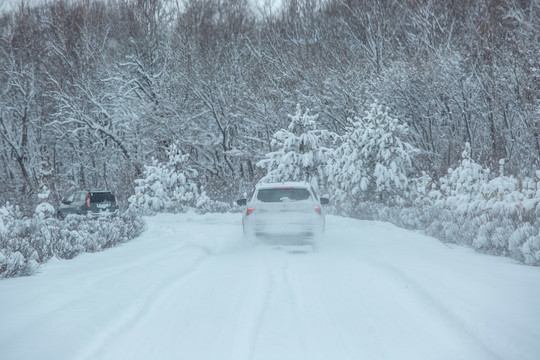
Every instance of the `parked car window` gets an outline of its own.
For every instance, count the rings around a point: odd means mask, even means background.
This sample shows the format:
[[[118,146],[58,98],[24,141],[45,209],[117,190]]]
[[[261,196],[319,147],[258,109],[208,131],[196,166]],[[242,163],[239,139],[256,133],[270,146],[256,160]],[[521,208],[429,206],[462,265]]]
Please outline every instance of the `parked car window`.
[[[74,195],[76,194],[72,194],[67,198],[67,202],[73,202],[74,198]]]
[[[75,194],[75,196],[74,201],[79,202],[84,201],[86,200],[85,195],[85,193],[83,192],[79,192]]]
[[[317,193],[312,186],[311,188],[310,188],[313,195],[316,200],[319,200]]]
[[[310,193],[307,189],[287,188],[278,188],[276,189],[260,189],[257,194],[257,200],[264,202],[277,202],[296,201],[309,199]]]
[[[110,202],[115,202],[115,198],[113,194],[110,192],[93,192],[95,193],[91,193],[91,202],[94,203],[99,203],[107,201]]]

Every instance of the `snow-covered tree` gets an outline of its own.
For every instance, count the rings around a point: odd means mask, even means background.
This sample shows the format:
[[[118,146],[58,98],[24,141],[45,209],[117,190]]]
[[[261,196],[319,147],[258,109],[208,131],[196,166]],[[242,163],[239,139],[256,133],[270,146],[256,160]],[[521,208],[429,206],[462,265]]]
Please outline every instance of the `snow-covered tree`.
[[[341,137],[342,143],[332,154],[332,159],[329,165],[329,171],[331,180],[339,199],[350,204],[356,204],[363,200],[368,200],[383,196],[400,194],[406,189],[408,182],[408,175],[412,164],[411,157],[417,150],[405,140],[409,132],[408,127],[389,115],[388,110],[375,102],[363,118],[355,117],[349,120],[350,124],[346,133]]]
[[[441,189],[446,195],[453,196],[460,194],[474,194],[478,193],[482,184],[486,182],[489,170],[485,169],[474,161],[471,156],[471,147],[469,143],[466,143],[464,151],[462,153],[462,159],[456,169],[449,168],[447,176],[441,178]]]
[[[8,231],[11,224],[18,220],[21,220],[24,216],[19,207],[11,204],[8,202],[0,208],[0,233]]]
[[[49,198],[51,191],[50,186],[51,188],[53,171],[49,158],[43,159],[40,164],[40,170],[37,177],[39,188],[38,199],[39,197],[40,204],[36,207],[35,214],[39,219],[43,219],[48,218],[53,216],[55,211],[54,207],[49,202]]]
[[[336,135],[328,130],[320,129],[317,123],[318,115],[309,115],[309,108],[304,112],[298,104],[295,115],[289,115],[290,123],[287,129],[281,129],[274,134],[272,140],[272,147],[275,151],[268,153],[265,158],[256,164],[267,169],[267,175],[262,179],[267,182],[288,181],[307,181],[317,188],[325,189],[327,182],[327,173],[326,168],[331,150],[331,146]]]
[[[154,159],[151,165],[145,166],[143,172],[143,178],[135,180],[136,184],[134,195],[129,198],[130,205],[144,212],[174,211],[179,211],[188,207],[196,207],[202,195],[199,191],[197,182],[198,172],[190,167],[188,163],[189,155],[184,155],[177,146],[173,144],[167,151],[168,157],[168,162],[161,163]]]

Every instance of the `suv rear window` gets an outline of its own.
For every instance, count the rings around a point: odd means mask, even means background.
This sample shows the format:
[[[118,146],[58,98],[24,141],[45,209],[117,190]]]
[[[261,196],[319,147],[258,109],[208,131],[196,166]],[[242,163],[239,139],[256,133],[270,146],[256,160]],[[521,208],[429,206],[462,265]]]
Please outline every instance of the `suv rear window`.
[[[277,202],[296,201],[309,199],[310,193],[307,189],[297,188],[277,188],[273,189],[262,189],[258,190],[257,195],[257,200],[264,202]]]
[[[91,195],[90,199],[92,203],[98,203],[107,201],[110,202],[115,202],[115,200],[114,195],[110,192],[92,192]]]

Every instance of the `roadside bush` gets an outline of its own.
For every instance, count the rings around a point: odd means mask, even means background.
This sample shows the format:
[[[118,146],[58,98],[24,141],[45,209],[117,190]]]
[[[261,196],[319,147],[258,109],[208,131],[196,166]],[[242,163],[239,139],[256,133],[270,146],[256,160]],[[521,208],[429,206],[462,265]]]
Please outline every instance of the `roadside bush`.
[[[432,190],[430,196],[423,197],[421,201],[412,201],[406,206],[397,206],[391,207],[369,203],[361,204],[355,213],[360,214],[362,218],[391,222],[400,227],[422,231],[445,242],[470,246],[478,251],[493,255],[508,256],[525,264],[540,266],[540,191],[537,184],[540,177],[537,172],[535,179],[526,178],[522,180],[508,177],[498,177],[489,181],[478,175],[483,172],[468,162],[465,172],[476,174],[474,181],[464,181],[467,177],[455,170],[450,172],[443,190]]]
[[[145,165],[142,178],[136,180],[135,194],[129,197],[130,207],[142,214],[151,215],[160,212],[183,212],[190,208],[200,208],[208,199],[205,193],[199,187],[197,182],[199,173],[189,165],[189,155],[183,154],[179,148],[174,144],[169,147],[167,152],[168,156],[168,162],[159,162],[153,158],[152,165]]]
[[[504,161],[500,162],[499,176],[489,179],[490,171],[475,163],[471,157],[470,146],[467,144],[461,160],[456,169],[449,169],[447,175],[437,181],[432,180],[426,173],[412,181],[408,200],[400,206],[387,206],[370,203],[363,203],[350,214],[364,218],[391,222],[398,226],[422,231],[445,242],[470,246],[478,251],[494,255],[508,256],[518,261],[531,265],[540,265],[540,171],[536,171],[533,177],[516,178],[504,175]]]
[[[120,216],[109,218],[90,219],[83,216],[69,215],[64,222],[53,218],[43,219],[37,216],[31,218],[23,217],[16,207],[8,204],[0,209],[0,279],[9,277],[30,275],[35,273],[39,266],[53,257],[64,259],[70,259],[84,252],[96,252],[128,241],[141,234],[146,226],[140,217],[128,212]]]

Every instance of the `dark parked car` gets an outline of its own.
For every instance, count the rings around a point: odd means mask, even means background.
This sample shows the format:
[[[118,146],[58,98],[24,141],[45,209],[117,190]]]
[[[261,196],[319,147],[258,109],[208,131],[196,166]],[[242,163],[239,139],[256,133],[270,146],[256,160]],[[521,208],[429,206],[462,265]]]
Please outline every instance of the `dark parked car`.
[[[110,216],[117,215],[119,211],[116,196],[111,191],[105,190],[84,190],[82,191],[78,191],[63,199],[57,211],[57,217],[60,219],[64,219],[67,215],[71,214],[86,215],[94,217]]]

